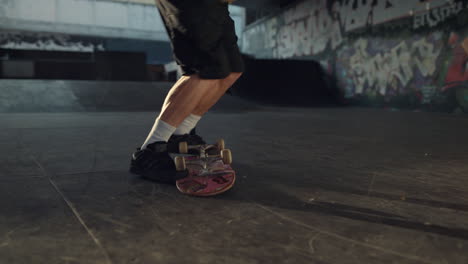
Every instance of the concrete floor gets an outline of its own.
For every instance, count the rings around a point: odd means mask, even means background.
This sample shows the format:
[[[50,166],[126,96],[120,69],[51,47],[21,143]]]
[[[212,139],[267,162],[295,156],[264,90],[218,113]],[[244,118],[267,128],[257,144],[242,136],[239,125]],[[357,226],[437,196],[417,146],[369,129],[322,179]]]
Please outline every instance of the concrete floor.
[[[19,263],[247,263],[431,263],[468,264],[468,117],[430,113],[394,112],[371,109],[293,109],[258,108],[241,111],[220,111],[209,114],[200,124],[199,131],[209,142],[223,136],[232,150],[239,180],[234,189],[223,195],[212,198],[194,198],[179,194],[175,187],[145,181],[127,172],[131,152],[144,140],[156,114],[147,112],[16,114],[0,114],[0,263],[14,264]]]

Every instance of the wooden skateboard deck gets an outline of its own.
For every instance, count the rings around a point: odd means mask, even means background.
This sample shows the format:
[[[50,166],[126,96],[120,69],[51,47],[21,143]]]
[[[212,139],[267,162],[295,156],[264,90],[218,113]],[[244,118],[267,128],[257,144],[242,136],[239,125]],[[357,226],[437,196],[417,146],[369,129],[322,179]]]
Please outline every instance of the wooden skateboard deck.
[[[176,183],[177,189],[184,194],[195,196],[214,196],[225,192],[232,188],[235,182],[236,178],[235,172],[231,166],[232,158],[230,150],[224,149],[224,140],[221,148],[217,145],[202,145],[185,147],[186,151],[180,151],[183,152],[188,152],[189,149],[198,153],[196,154],[171,154],[173,157],[179,170],[184,169],[188,170],[188,176],[175,182]],[[230,157],[222,157],[226,156]]]

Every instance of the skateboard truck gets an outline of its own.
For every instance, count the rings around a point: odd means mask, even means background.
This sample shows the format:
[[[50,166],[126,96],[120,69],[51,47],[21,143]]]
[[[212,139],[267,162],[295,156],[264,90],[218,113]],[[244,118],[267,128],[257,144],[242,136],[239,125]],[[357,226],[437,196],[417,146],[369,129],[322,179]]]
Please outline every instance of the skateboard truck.
[[[188,154],[190,149],[194,149],[198,151],[198,155],[197,155],[200,159],[204,161],[202,167],[206,170],[208,166],[209,158],[221,158],[224,164],[228,165],[232,164],[232,154],[231,150],[225,148],[225,142],[223,139],[219,139],[215,145],[193,145],[189,146],[187,142],[179,142],[179,154],[185,154],[189,156],[196,156]],[[184,156],[178,156],[174,159],[177,171],[181,171],[186,170],[186,161]],[[212,149],[217,149],[217,154],[214,155],[210,154],[210,150],[214,150]]]

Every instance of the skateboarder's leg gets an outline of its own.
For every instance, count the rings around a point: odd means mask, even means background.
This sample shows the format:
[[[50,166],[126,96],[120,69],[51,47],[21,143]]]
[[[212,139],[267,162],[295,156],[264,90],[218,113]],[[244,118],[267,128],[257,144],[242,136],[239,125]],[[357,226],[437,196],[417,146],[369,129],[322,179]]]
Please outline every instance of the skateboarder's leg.
[[[238,39],[235,32],[235,26],[234,21],[230,18],[228,10],[227,7],[218,11],[217,16],[224,16],[225,18],[222,23],[220,35],[217,41],[216,47],[209,50],[205,49],[205,56],[203,59],[214,62],[215,67],[205,67],[201,72],[208,76],[213,75],[219,77],[221,80],[221,84],[218,88],[210,92],[196,108],[192,113],[193,115],[201,116],[205,114],[226,92],[240,77],[244,69],[243,59],[237,43]]]
[[[202,79],[197,75],[192,75],[190,76],[183,76],[172,88],[168,94],[163,105],[161,112],[147,138],[143,144],[142,149],[146,148],[146,146],[152,143],[160,141],[167,141],[177,128],[195,109],[198,105],[205,101],[205,98],[211,99],[211,92],[219,90],[224,80],[214,79]]]
[[[175,127],[177,127],[186,117],[192,113],[200,103],[206,101],[214,91],[219,91],[223,80],[213,79],[202,79],[196,75],[182,77],[184,80],[172,88],[167,96],[160,115],[160,119]]]
[[[217,89],[210,90],[207,94],[200,102],[191,114],[198,116],[203,116],[211,107],[215,105],[226,92],[240,77],[243,73],[237,72],[236,73],[232,73],[227,77],[221,80],[221,83]]]
[[[168,94],[163,105],[162,110],[147,138],[143,144],[142,150],[149,144],[159,141],[167,141],[172,134],[179,135],[188,134],[196,125],[201,118],[212,106],[216,104],[219,100],[243,73],[232,73],[224,79],[201,79],[198,75],[184,76],[174,85]]]
[[[183,121],[174,134],[177,135],[187,134],[194,128],[200,119],[226,92],[238,79],[242,74],[244,67],[242,56],[239,49],[233,20],[229,17],[229,13],[226,6],[217,10],[216,17],[222,20],[220,28],[215,28],[211,41],[202,40],[195,38],[195,43],[199,43],[199,48],[194,51],[197,55],[196,60],[200,64],[192,69],[186,65],[183,69],[188,72],[193,71],[197,72],[201,79],[212,79],[219,80],[220,84],[212,89],[207,91],[197,106],[188,118]],[[183,56],[181,59],[184,60]]]
[[[212,89],[207,90],[203,97],[196,107],[191,113],[188,117],[186,117],[173,133],[175,135],[183,135],[188,134],[195,128],[197,124],[203,116],[212,106],[216,104],[219,100],[241,75],[243,73],[237,72],[239,73],[232,73],[227,77],[223,79],[220,79],[217,87],[212,87]],[[168,104],[168,100],[167,98],[165,104]]]

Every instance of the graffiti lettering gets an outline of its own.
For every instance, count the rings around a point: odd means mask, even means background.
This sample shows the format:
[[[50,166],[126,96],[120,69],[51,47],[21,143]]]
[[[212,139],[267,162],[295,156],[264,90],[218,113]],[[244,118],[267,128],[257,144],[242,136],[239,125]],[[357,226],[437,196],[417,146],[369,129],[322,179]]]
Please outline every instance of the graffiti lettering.
[[[421,92],[422,96],[421,101],[422,104],[427,104],[431,103],[432,100],[434,95],[436,94],[437,88],[436,86],[432,85],[428,85],[426,86],[422,86],[421,88]]]
[[[279,18],[270,19],[261,25],[248,29],[245,33],[243,49],[248,52],[250,50],[266,49],[271,51],[270,57],[277,58],[289,58],[299,56],[308,56],[320,53],[330,47],[334,49],[344,40],[341,34],[339,22],[331,17],[326,8],[326,1],[321,0],[316,2],[307,1],[287,11]],[[279,20],[286,22],[280,24]]]
[[[373,19],[371,18],[372,12],[371,1],[357,0],[359,1],[347,1],[347,4],[344,4],[340,7],[338,7],[342,21],[341,22],[345,31],[350,31],[366,26]],[[339,5],[338,1],[335,5]]]
[[[334,3],[334,9],[338,10],[341,20],[340,22],[345,32],[350,32],[364,27],[377,25],[399,19],[411,16],[411,11],[414,13],[426,10],[426,5],[418,0],[407,0],[403,1],[391,0],[379,0],[373,1],[357,0],[355,1],[344,1],[340,2],[338,1]],[[431,1],[433,7],[446,4],[446,1],[440,0]]]
[[[263,57],[276,58],[286,58],[316,55],[324,51],[329,47],[335,50],[345,39],[344,34],[367,27],[377,25],[400,19],[410,17],[415,13],[412,28],[418,28],[424,26],[434,26],[459,13],[465,8],[463,2],[455,2],[451,0],[433,0],[429,2],[422,2],[418,0],[407,0],[403,1],[389,0],[376,0],[332,1],[331,9],[328,8],[326,0],[305,0],[286,10],[281,14],[264,22],[248,28],[245,33],[243,50],[248,53]]]
[[[423,38],[410,44],[404,41],[400,43],[386,52],[382,52],[372,56],[368,51],[369,42],[365,39],[359,39],[354,45],[354,53],[349,59],[349,65],[346,66],[349,70],[348,76],[353,80],[353,85],[355,88],[354,94],[362,94],[365,89],[374,90],[383,95],[387,94],[388,90],[397,90],[401,87],[406,86],[413,79],[415,71],[418,70],[421,75],[425,77],[431,76],[436,71],[436,62],[441,50],[436,48],[433,44]]]
[[[277,18],[273,18],[266,21],[258,26],[247,29],[244,33],[242,48],[245,51],[254,50],[258,51],[263,50],[275,50],[277,46],[277,42],[276,40],[278,32],[278,25]],[[262,57],[261,55],[258,57]]]
[[[285,58],[297,56],[304,56],[313,55],[324,51],[329,45],[333,50],[341,43],[343,39],[337,22],[330,19],[328,15],[318,12],[313,12],[306,20],[298,21],[280,28],[280,32],[278,41],[279,45],[278,53],[276,54],[278,58]]]
[[[289,9],[285,11],[284,16],[284,23],[286,24],[290,24],[294,22],[299,20],[303,20],[309,17],[310,15],[310,10],[314,8],[314,3],[313,3],[309,1],[304,1]],[[324,1],[320,0],[316,2],[323,2]],[[317,5],[322,6],[322,4],[320,3]]]
[[[421,14],[416,15],[414,18],[413,28],[416,29],[425,26],[433,27],[449,18],[459,13],[464,9],[463,2],[459,2],[457,3],[452,3],[443,7],[435,8]]]

